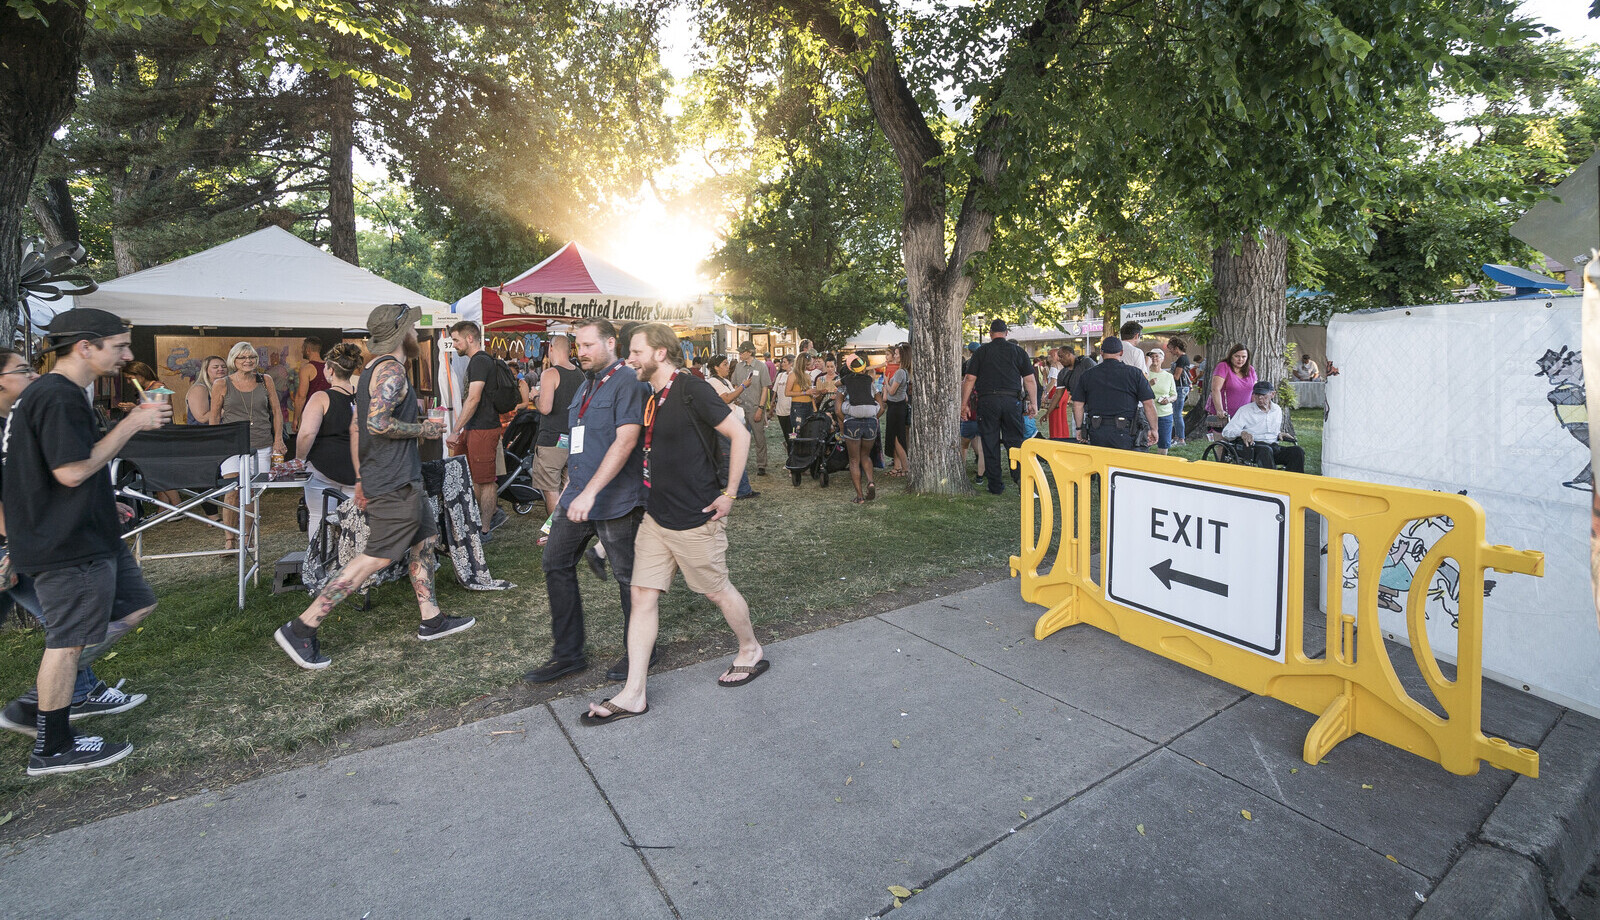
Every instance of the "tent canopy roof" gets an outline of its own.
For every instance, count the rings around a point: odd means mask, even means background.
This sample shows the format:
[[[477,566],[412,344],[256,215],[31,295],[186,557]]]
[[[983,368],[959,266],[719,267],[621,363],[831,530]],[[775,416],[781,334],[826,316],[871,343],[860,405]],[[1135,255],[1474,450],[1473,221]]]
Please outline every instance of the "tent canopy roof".
[[[901,344],[909,340],[909,333],[906,329],[892,323],[883,322],[874,324],[864,328],[846,341],[845,346],[861,349],[879,349]]]
[[[501,286],[505,293],[536,294],[606,294],[615,296],[660,299],[661,295],[654,287],[608,262],[577,242],[569,242],[551,256]]]
[[[103,283],[95,292],[76,298],[76,306],[97,308],[116,314],[137,325],[160,325],[313,328],[364,328],[370,310],[384,303],[405,303],[441,312],[446,306],[333,256],[274,225],[196,254]]]

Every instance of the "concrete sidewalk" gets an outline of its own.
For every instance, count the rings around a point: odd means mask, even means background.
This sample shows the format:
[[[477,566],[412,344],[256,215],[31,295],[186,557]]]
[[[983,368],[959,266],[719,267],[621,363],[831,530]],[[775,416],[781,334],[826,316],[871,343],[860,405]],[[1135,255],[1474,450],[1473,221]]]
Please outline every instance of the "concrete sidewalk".
[[[1600,722],[1491,683],[1485,731],[1541,750],[1543,779],[1529,780],[1489,768],[1467,778],[1365,737],[1344,742],[1316,767],[1298,756],[1312,715],[1251,695],[1079,625],[1036,643],[1031,628],[1041,609],[1023,603],[1009,580],[768,646],[773,670],[747,689],[719,689],[720,660],[653,677],[649,715],[596,729],[578,723],[588,700],[572,698],[69,830],[0,851],[0,917],[697,918],[864,918],[892,910],[891,885],[916,890],[895,917],[1481,918],[1551,916],[1550,901],[1567,902],[1593,860],[1600,823]]]

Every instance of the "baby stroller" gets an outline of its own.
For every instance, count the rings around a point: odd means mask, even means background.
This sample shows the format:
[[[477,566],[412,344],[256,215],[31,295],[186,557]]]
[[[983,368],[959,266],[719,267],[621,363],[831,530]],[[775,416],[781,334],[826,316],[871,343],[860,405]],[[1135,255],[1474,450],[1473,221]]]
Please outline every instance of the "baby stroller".
[[[532,485],[531,469],[535,459],[535,437],[539,422],[537,413],[528,408],[519,411],[506,428],[503,437],[503,449],[507,473],[497,477],[497,495],[511,502],[516,514],[527,515],[543,497]]]
[[[830,474],[848,468],[848,458],[831,415],[823,411],[818,411],[807,417],[795,431],[790,441],[786,466],[796,487],[801,484],[803,474],[807,472],[824,487],[828,487]]]

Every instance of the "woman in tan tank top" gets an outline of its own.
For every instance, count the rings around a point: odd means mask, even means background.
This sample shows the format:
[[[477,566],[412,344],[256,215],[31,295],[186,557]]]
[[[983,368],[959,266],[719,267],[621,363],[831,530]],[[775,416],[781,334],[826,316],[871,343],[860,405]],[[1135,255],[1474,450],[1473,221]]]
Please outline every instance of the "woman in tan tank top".
[[[270,470],[271,452],[285,453],[280,405],[271,379],[258,372],[259,357],[253,346],[246,342],[239,342],[229,351],[227,362],[231,373],[212,385],[210,425],[248,420],[250,427],[250,447],[255,454],[257,471]],[[224,499],[224,523],[231,527],[237,524],[236,500]],[[221,467],[223,478],[237,478],[240,472],[240,458],[230,458]],[[235,538],[228,536],[227,549],[237,549]]]

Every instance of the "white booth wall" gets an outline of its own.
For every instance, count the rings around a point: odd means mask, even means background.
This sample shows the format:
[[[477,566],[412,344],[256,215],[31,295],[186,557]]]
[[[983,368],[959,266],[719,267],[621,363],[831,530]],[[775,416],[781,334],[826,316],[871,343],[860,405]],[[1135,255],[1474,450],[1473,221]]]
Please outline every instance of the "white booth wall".
[[[1600,639],[1589,575],[1589,524],[1592,487],[1581,360],[1581,305],[1577,296],[1414,307],[1334,317],[1328,328],[1328,355],[1342,372],[1328,381],[1329,412],[1324,433],[1323,472],[1327,476],[1467,494],[1486,511],[1488,542],[1545,553],[1544,577],[1485,573],[1495,583],[1484,600],[1484,671],[1489,677],[1591,714],[1600,715]],[[1411,569],[1448,522],[1435,518],[1409,524],[1391,549],[1381,596],[1403,607]],[[1446,565],[1429,586],[1427,636],[1442,659],[1454,660],[1458,601],[1452,567]],[[1386,636],[1407,644],[1405,614],[1385,608],[1379,617]]]

